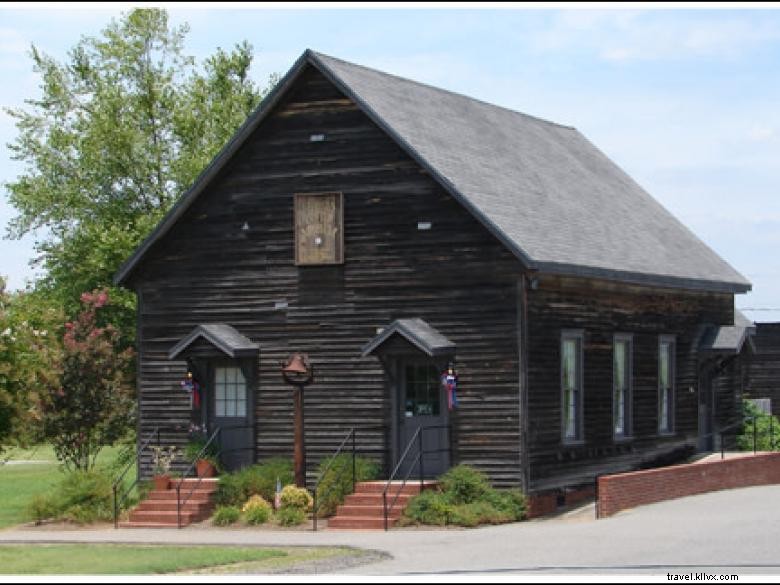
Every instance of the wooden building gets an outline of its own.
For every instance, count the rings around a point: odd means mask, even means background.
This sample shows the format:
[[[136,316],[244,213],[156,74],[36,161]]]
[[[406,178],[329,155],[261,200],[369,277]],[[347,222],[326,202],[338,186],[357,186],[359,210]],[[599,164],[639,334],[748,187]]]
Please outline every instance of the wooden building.
[[[537,493],[591,483],[597,474],[655,464],[690,451],[727,416],[712,405],[711,353],[701,347],[708,332],[734,326],[734,294],[750,290],[748,281],[705,245],[575,129],[306,50],[280,83],[119,271],[115,280],[138,293],[139,438],[159,426],[167,443],[185,443],[196,406],[180,384],[190,365],[200,386],[201,407],[193,422],[222,427],[230,467],[274,456],[292,456],[292,392],[279,375],[282,361],[293,352],[306,352],[315,368],[315,383],[305,389],[305,430],[309,477],[321,459],[333,453],[351,427],[357,429],[358,450],[392,469],[416,428],[424,427],[427,475],[461,462],[484,470],[497,486],[516,486]],[[440,376],[451,363],[457,375],[456,407],[451,408]],[[148,460],[142,460],[141,474],[149,475]]]

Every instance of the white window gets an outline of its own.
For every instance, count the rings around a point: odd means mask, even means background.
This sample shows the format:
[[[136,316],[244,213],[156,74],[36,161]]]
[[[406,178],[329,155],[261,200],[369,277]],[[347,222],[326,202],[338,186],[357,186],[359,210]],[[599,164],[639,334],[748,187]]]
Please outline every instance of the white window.
[[[564,442],[577,442],[582,440],[583,436],[582,428],[583,394],[582,374],[583,368],[582,362],[583,334],[579,332],[563,332],[562,337],[561,348],[562,422]]]
[[[240,368],[236,367],[217,367],[215,371],[215,415],[218,417],[246,417],[246,380]]]
[[[674,365],[674,338],[667,336],[661,336],[659,343],[658,403],[659,401],[658,411],[659,423],[658,428],[660,433],[672,433],[674,426],[674,382],[675,376]]]
[[[632,340],[630,335],[616,335],[614,339],[613,360],[613,433],[616,438],[624,438],[631,435],[632,356]]]

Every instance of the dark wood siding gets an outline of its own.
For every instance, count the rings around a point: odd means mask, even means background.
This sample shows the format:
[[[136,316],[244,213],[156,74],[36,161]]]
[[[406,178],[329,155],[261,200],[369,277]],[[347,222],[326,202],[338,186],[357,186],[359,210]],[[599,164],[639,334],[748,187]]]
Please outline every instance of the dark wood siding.
[[[770,398],[773,415],[780,416],[780,323],[758,323],[753,341],[755,352],[743,350],[743,354],[747,354],[745,359],[746,377],[746,394],[751,398]]]
[[[170,429],[163,434],[164,442],[183,444],[189,415],[186,395],[178,388],[185,364],[167,360],[167,350],[199,323],[226,322],[260,345],[256,415],[258,459],[292,455],[292,393],[279,376],[280,363],[292,350],[308,352],[316,371],[316,382],[305,390],[307,460],[310,475],[322,457],[333,452],[350,427],[378,427],[358,433],[359,448],[371,457],[384,458],[389,448],[390,398],[385,390],[383,369],[376,357],[360,358],[360,348],[396,317],[422,317],[457,344],[460,411],[453,419],[458,428],[453,460],[481,467],[500,485],[517,485],[520,476],[516,315],[516,283],[520,268],[516,260],[479,224],[355,106],[314,70],[309,69],[218,178],[146,257],[133,281],[140,293],[140,381],[142,433],[158,424]],[[344,193],[345,263],[339,266],[296,267],[294,263],[293,194],[331,191]],[[417,221],[432,222],[431,230],[418,231]],[[324,141],[310,142],[311,134],[325,134]]]
[[[528,357],[530,489],[539,490],[589,482],[597,474],[633,468],[650,463],[687,445],[695,445],[698,428],[698,345],[703,323],[726,324],[733,322],[733,296],[729,294],[709,294],[624,285],[593,280],[546,276],[540,278],[537,290],[528,290]],[[584,444],[575,446],[563,445],[561,438],[560,339],[564,329],[584,329]],[[633,439],[622,441],[614,439],[612,421],[613,337],[615,333],[633,333]],[[675,433],[671,436],[658,436],[658,345],[661,334],[675,336]]]

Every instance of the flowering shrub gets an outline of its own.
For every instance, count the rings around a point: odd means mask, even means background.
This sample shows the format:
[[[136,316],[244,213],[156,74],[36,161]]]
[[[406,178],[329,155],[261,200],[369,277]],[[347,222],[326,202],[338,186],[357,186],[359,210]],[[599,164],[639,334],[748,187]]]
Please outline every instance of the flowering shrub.
[[[281,508],[297,508],[303,511],[308,511],[312,508],[313,502],[312,496],[310,494],[305,488],[299,488],[294,485],[287,485],[282,489],[280,497]]]
[[[252,525],[262,524],[268,521],[272,512],[272,506],[265,499],[258,495],[254,495],[247,500],[242,509],[242,511],[245,515],[246,523]]]
[[[107,291],[97,291],[80,296],[84,309],[74,321],[66,323],[63,339],[63,352],[59,384],[52,384],[41,400],[44,436],[53,446],[58,459],[69,469],[89,470],[94,464],[99,451],[105,446],[114,444],[131,428],[135,410],[132,376],[132,349],[121,350],[119,331],[111,325],[98,326],[98,313],[109,301]]]

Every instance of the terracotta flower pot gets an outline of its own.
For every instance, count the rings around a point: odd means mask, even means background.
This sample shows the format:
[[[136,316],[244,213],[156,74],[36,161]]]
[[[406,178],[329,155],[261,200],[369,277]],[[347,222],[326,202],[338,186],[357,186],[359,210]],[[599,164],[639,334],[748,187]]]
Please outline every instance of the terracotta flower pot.
[[[196,463],[196,471],[198,477],[208,478],[216,476],[216,469],[213,464],[209,461],[204,459],[199,459]]]
[[[154,482],[155,490],[160,491],[167,490],[169,486],[170,482],[170,476],[166,475],[159,476],[154,476]]]

